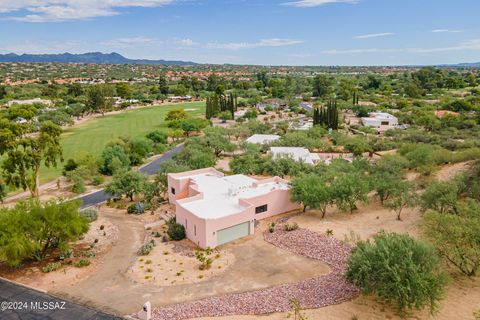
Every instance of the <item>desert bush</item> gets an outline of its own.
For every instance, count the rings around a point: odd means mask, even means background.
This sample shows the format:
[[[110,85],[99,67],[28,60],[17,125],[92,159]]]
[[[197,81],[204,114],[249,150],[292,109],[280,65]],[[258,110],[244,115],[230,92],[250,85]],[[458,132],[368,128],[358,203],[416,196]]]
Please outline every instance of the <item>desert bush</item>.
[[[88,266],[91,264],[90,260],[86,259],[82,259],[80,260],[74,264],[74,266],[80,268]]]
[[[138,202],[140,203],[131,204],[133,205],[128,206],[127,210],[128,214],[135,214],[137,215],[145,213],[145,211],[146,207],[144,203]]]
[[[97,186],[101,185],[104,181],[104,180],[103,176],[99,175],[95,175],[92,179],[92,185]]]
[[[392,305],[401,313],[414,308],[421,309],[428,305],[432,313],[436,310],[438,302],[443,295],[446,279],[445,274],[439,271],[439,258],[434,248],[424,242],[416,240],[407,235],[381,232],[373,237],[373,241],[359,241],[353,250],[348,262],[347,272],[346,276],[348,281],[358,286],[364,294],[375,294],[380,301]]]
[[[44,267],[42,268],[42,272],[47,273],[52,272],[57,270],[61,267],[61,263],[57,262],[53,262],[55,263],[49,263]]]
[[[199,269],[202,270],[206,270],[210,268],[213,262],[213,259],[209,257],[213,251],[212,250],[212,249],[208,247],[205,249],[199,249],[195,252],[195,256],[196,258],[200,263]]]
[[[299,228],[298,224],[294,222],[295,223],[289,224],[291,223],[286,223],[284,226],[284,230],[288,232],[293,231]]]
[[[185,229],[183,225],[177,223],[175,218],[171,218],[167,223],[167,227],[168,227],[167,233],[171,240],[180,241],[186,237],[186,233]]]
[[[98,211],[94,209],[84,209],[79,212],[81,216],[88,220],[89,222],[93,222],[93,221],[97,220],[98,216]]]
[[[142,245],[142,246],[138,251],[138,255],[146,256],[147,255],[153,250],[155,246],[155,242],[152,240],[146,244]]]

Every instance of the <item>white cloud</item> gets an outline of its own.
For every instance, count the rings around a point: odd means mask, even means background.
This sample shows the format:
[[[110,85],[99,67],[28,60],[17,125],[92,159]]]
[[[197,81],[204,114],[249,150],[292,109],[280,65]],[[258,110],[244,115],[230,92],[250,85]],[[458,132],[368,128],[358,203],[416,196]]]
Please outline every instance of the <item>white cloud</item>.
[[[458,30],[442,29],[435,29],[430,32],[435,33],[458,33],[462,32],[462,30]]]
[[[283,3],[285,5],[293,6],[298,7],[305,7],[303,8],[312,7],[316,7],[329,4],[338,3],[342,3],[355,4],[359,2],[359,0],[298,0],[300,1],[296,1]]]
[[[130,38],[118,38],[104,41],[99,44],[110,47],[119,48],[137,47],[140,46],[149,46],[157,44],[160,44],[161,42],[155,39],[143,37],[134,37]]]
[[[83,52],[88,51],[86,44],[78,41],[73,40],[57,41],[48,41],[39,40],[35,41],[29,41],[19,42],[7,45],[3,45],[0,50],[1,52],[6,53],[11,53],[22,54],[26,53],[33,54],[57,54],[62,52],[79,53]]]
[[[31,22],[57,22],[73,20],[82,20],[96,17],[111,16],[119,14],[118,8],[135,7],[156,7],[173,3],[177,0],[5,0],[0,1],[0,13],[15,13],[21,11],[27,11],[27,14],[10,17],[13,20]]]
[[[243,42],[221,43],[209,43],[205,46],[208,48],[217,49],[223,49],[234,50],[255,48],[262,47],[272,47],[289,46],[304,43],[300,40],[288,39],[274,38],[272,39],[263,39],[256,42]]]
[[[348,54],[355,54],[378,53],[393,53],[397,52],[418,53],[422,54],[427,53],[452,52],[450,51],[480,51],[480,39],[473,39],[451,46],[443,47],[421,48],[422,47],[414,48],[369,48],[347,49],[334,49],[321,51],[320,53],[325,54],[335,55]]]
[[[394,35],[394,33],[387,32],[385,33],[381,33],[367,34],[355,36],[355,39],[365,39],[381,37],[390,36]]]
[[[199,44],[195,42],[194,41],[188,38],[186,39],[179,39],[175,40],[175,42],[177,45],[184,46],[195,46]]]

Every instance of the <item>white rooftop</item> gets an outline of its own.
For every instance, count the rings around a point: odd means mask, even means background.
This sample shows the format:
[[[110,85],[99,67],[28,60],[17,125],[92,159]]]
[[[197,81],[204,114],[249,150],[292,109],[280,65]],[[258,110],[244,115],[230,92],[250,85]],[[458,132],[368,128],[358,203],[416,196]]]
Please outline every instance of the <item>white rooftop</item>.
[[[257,134],[256,134],[254,134],[246,140],[246,142],[254,144],[267,144],[280,139],[280,136],[278,135]]]
[[[183,177],[182,179],[192,179],[197,186],[198,191],[203,193],[203,199],[183,203],[180,205],[202,219],[216,219],[242,212],[246,207],[239,204],[239,199],[246,199],[267,194],[272,191],[277,189],[284,190],[289,190],[288,183],[278,182],[269,182],[256,184],[257,180],[244,175],[220,176],[210,173],[203,173],[195,175]]]
[[[383,119],[395,119],[397,118],[390,114],[385,112],[373,112],[369,114],[370,118]]]
[[[296,161],[303,162],[309,164],[313,164],[319,161],[320,159],[319,155],[314,153],[310,153],[309,149],[298,147],[271,147],[270,150],[274,158],[289,157]]]

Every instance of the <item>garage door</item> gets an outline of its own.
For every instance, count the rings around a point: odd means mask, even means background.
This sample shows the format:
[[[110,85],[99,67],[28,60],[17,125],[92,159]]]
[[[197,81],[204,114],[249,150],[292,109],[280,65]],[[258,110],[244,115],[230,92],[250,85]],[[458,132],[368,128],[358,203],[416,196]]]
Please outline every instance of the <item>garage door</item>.
[[[250,229],[250,223],[248,220],[247,222],[240,224],[227,228],[220,230],[217,233],[217,245],[221,245],[234,240],[244,237],[249,235]]]

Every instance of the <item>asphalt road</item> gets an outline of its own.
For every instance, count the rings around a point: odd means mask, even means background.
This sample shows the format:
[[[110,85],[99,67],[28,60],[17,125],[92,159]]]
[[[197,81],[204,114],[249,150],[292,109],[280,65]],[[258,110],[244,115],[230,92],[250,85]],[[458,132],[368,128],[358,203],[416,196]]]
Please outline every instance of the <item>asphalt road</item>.
[[[5,320],[34,320],[38,319],[47,320],[116,320],[122,319],[115,316],[110,315],[73,303],[62,300],[33,289],[11,283],[0,279],[0,319]]]
[[[152,175],[156,174],[159,170],[160,164],[172,158],[173,156],[181,151],[184,146],[180,145],[172,149],[166,153],[162,156],[139,169],[139,171],[148,175]],[[76,198],[82,202],[81,207],[82,209],[90,207],[104,202],[113,197],[102,189],[93,193],[92,193]]]

